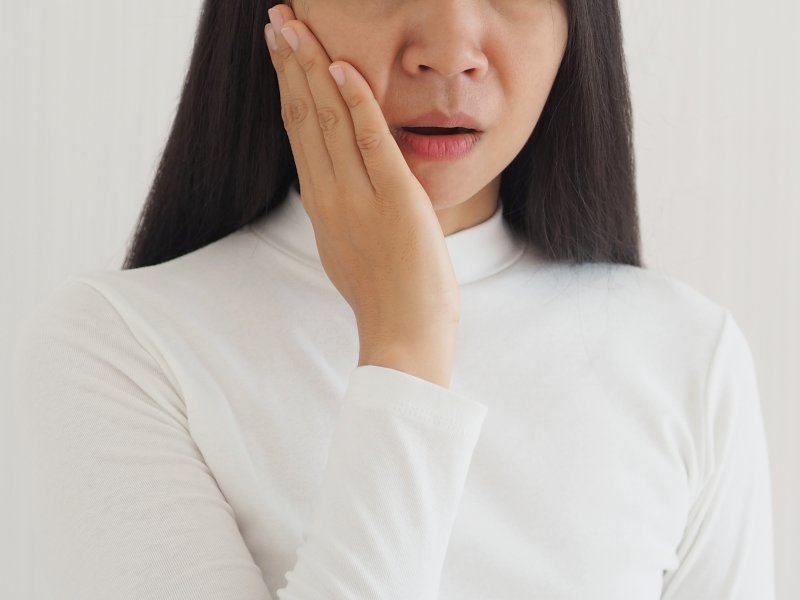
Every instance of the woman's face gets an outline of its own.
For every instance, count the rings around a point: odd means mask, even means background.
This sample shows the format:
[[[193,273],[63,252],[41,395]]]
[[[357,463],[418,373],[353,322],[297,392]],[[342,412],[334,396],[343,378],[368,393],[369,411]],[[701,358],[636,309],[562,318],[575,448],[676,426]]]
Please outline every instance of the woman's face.
[[[483,133],[473,150],[463,158],[437,162],[403,150],[409,166],[424,187],[437,211],[469,201],[475,204],[496,201],[501,171],[514,159],[532,133],[549,94],[566,48],[568,17],[564,0],[294,0],[291,4],[297,18],[305,23],[323,46],[331,59],[350,62],[367,80],[393,133],[414,118],[437,108],[448,115],[461,111],[476,119]]]

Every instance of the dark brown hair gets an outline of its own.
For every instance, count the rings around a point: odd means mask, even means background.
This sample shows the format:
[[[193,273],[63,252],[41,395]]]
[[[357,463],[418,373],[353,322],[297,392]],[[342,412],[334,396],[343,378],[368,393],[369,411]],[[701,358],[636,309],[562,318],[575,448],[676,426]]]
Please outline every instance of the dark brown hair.
[[[176,115],[122,268],[129,269],[158,264],[196,250],[231,233],[280,205],[297,175],[289,140],[282,121],[278,83],[265,43],[263,29],[272,0],[203,1],[196,38]],[[622,39],[621,20],[617,0],[566,0],[569,17],[568,41],[564,57],[539,120],[525,146],[502,173],[500,190],[504,218],[516,236],[532,241],[548,257],[573,263],[606,262],[641,266],[630,97]]]

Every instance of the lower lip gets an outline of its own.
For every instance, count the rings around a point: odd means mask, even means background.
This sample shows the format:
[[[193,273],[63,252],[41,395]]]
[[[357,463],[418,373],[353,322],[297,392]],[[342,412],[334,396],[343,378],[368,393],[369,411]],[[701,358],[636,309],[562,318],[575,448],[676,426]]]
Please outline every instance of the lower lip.
[[[422,135],[399,129],[396,139],[400,148],[430,160],[451,160],[461,158],[469,154],[479,139],[482,132],[477,132],[447,135]]]

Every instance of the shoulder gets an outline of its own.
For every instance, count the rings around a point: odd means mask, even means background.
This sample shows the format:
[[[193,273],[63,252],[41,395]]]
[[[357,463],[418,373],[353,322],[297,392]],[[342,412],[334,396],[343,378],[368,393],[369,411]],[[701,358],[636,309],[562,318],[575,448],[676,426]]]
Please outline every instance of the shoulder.
[[[16,375],[35,376],[46,373],[49,379],[55,381],[57,377],[66,376],[66,372],[88,371],[114,364],[140,364],[151,359],[118,307],[93,285],[91,276],[85,280],[82,275],[75,275],[64,282],[46,296],[29,311],[18,327],[13,354]],[[94,276],[102,278],[102,271]]]
[[[86,408],[83,401],[97,396],[111,401],[130,391],[133,396],[143,390],[151,394],[153,401],[177,415],[181,414],[182,404],[177,394],[178,384],[169,364],[149,337],[99,290],[80,275],[76,275],[58,287],[33,308],[20,325],[12,354],[12,387],[18,412],[33,415],[40,408],[47,415],[54,409]],[[103,271],[94,275],[102,279]]]
[[[18,341],[30,344],[41,343],[44,337],[52,342],[61,341],[74,341],[92,335],[96,328],[98,322],[105,318],[113,317],[114,310],[104,296],[77,276],[73,276],[60,285],[32,307],[20,324]]]
[[[664,370],[665,364],[681,370],[689,369],[699,374],[708,367],[722,336],[723,328],[737,327],[727,307],[679,278],[656,269],[606,263],[554,268],[555,287],[565,303],[571,306],[586,336],[594,336],[599,346]]]
[[[686,282],[675,276],[656,269],[625,265],[612,265],[604,274],[602,269],[594,276],[598,282],[603,279],[604,275],[610,297],[616,300],[620,305],[645,311],[654,317],[659,316],[675,319],[706,322],[712,321],[719,323],[726,308],[717,301]],[[592,281],[592,275],[588,275],[587,279]]]
[[[726,307],[683,280],[657,269],[620,264],[604,263],[586,263],[579,265],[556,264],[547,269],[548,285],[587,310],[593,306],[598,310],[602,309],[607,315],[649,323],[678,324],[685,326],[709,326],[718,332],[727,311]]]
[[[178,340],[198,330],[198,322],[210,327],[214,320],[227,319],[230,306],[243,304],[255,294],[261,294],[263,282],[270,280],[269,274],[261,272],[267,263],[258,253],[259,241],[242,229],[206,246],[171,260],[155,265],[126,270],[96,269],[74,274],[30,308],[17,330],[17,354],[25,354],[27,362],[58,347],[61,353],[75,352],[79,347],[96,354],[113,344],[127,344],[131,351],[146,351],[161,361],[160,355],[164,349],[163,340]]]
[[[181,256],[158,264],[130,269],[96,269],[73,274],[70,279],[42,303],[41,311],[72,310],[90,314],[101,306],[106,309],[98,313],[115,311],[127,322],[134,315],[157,322],[196,310],[201,310],[206,305],[218,306],[224,303],[226,294],[239,296],[244,293],[246,286],[259,278],[257,270],[264,261],[260,261],[257,252],[259,245],[257,239],[242,229],[219,240]]]

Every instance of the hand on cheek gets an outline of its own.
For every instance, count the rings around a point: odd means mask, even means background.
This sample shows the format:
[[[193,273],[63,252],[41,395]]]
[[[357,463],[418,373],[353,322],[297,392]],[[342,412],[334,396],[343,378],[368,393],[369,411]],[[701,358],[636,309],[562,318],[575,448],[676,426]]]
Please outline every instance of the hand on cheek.
[[[355,312],[361,344],[360,364],[375,357],[424,357],[425,367],[419,367],[420,374],[441,383],[449,380],[454,339],[460,315],[459,291],[442,230],[428,195],[409,167],[365,78],[351,65],[342,61],[333,62],[307,26],[296,18],[288,6],[279,4],[270,10],[270,22],[264,29],[280,89],[281,112],[297,168],[303,205],[313,225],[321,262],[330,279]]]

